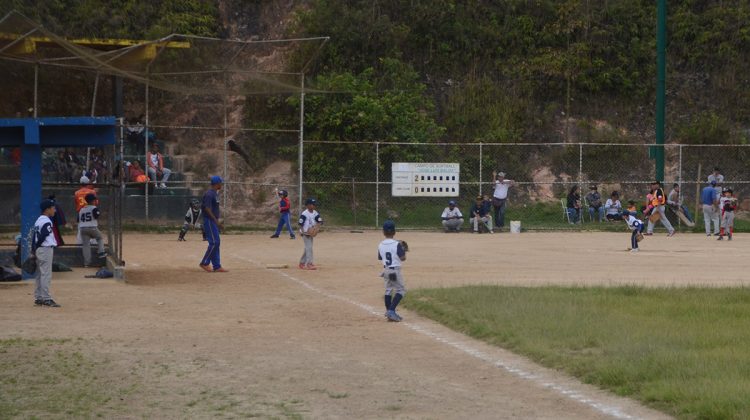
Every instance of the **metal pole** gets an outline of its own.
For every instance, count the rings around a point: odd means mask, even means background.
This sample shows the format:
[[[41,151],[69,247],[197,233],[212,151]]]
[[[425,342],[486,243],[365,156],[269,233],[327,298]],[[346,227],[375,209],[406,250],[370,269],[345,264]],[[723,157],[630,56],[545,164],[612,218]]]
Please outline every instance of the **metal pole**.
[[[144,159],[148,150],[149,124],[149,82],[147,79],[145,86],[145,112],[144,145]],[[149,192],[150,178],[145,187],[145,222],[148,227],[149,224]],[[148,163],[144,161],[144,168],[148,173]]]
[[[666,57],[666,0],[658,0],[657,13],[657,79],[656,102],[656,125],[655,129],[656,135],[656,144],[654,156],[656,165],[656,179],[663,182],[664,180],[664,148],[663,146],[665,138],[665,101]]]
[[[38,80],[39,66],[37,62],[34,67],[34,80],[33,103],[33,117],[36,118],[38,117]]]
[[[380,163],[379,158],[379,142],[375,142],[376,150],[376,173],[375,171],[376,179],[375,208],[375,227],[378,227],[379,223],[379,183],[380,185],[379,176],[379,167]]]
[[[483,172],[483,144],[481,141],[479,144],[479,192],[480,196],[482,194]]]
[[[583,194],[582,176],[583,172],[583,144],[579,143],[579,170],[578,181],[580,194]],[[582,226],[584,220],[584,214],[583,209],[579,209],[579,220]]]
[[[304,157],[304,106],[305,102],[304,81],[304,73],[301,73],[300,88],[300,104],[299,127],[298,167],[298,189],[298,208],[302,210],[303,200],[303,179]]]
[[[679,145],[679,152],[678,173],[678,183],[680,186],[680,192],[678,195],[678,199],[681,204],[682,202],[682,195],[683,197],[682,188],[682,159],[683,145]]]
[[[122,243],[123,239],[122,224],[122,220],[124,200],[125,189],[126,187],[124,177],[125,170],[124,163],[124,118],[121,116],[120,121],[121,126],[120,131],[120,161],[118,177],[119,187],[119,202],[118,211],[119,217],[117,222],[119,235],[118,240],[118,264],[122,265]]]
[[[228,127],[227,106],[226,94],[223,98],[224,118],[224,125],[223,136],[224,140],[223,145],[224,149],[223,152],[224,166],[223,173],[224,181],[227,182],[228,180]],[[226,183],[223,188],[223,198],[222,198],[224,205],[225,212],[229,210],[227,199],[228,194],[227,189],[228,185]],[[226,80],[225,81],[225,87],[226,85]]]
[[[94,88],[92,97],[91,110],[90,114],[93,118],[95,115],[96,100],[97,96],[99,80],[99,72],[97,72],[95,78]],[[91,148],[87,146],[86,157],[86,161],[85,170],[89,170],[90,160],[90,156]]]

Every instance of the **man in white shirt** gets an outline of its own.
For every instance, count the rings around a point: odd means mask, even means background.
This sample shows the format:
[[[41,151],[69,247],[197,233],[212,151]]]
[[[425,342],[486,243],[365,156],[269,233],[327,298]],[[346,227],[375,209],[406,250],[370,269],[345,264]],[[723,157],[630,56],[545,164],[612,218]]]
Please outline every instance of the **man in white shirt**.
[[[500,228],[504,227],[504,219],[509,188],[514,185],[514,181],[505,179],[505,172],[493,172],[494,186],[492,205],[494,209],[495,227]]]
[[[448,206],[444,210],[441,217],[442,219],[442,224],[446,232],[460,232],[461,227],[464,221],[463,216],[461,212],[456,206],[456,202],[452,200],[448,202]]]

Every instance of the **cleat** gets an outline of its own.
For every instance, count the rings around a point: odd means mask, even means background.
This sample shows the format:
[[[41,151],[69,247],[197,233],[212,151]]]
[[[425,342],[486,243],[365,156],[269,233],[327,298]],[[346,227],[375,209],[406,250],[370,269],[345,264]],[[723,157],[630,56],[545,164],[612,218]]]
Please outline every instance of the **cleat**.
[[[199,267],[203,269],[204,271],[208,272],[212,272],[212,271],[209,265],[203,265],[199,264]]]
[[[296,236],[290,236],[291,241],[292,240],[296,239]]]
[[[711,237],[712,235],[709,233],[707,233],[707,237]]]
[[[723,240],[723,236],[720,236],[716,239],[719,240]]]
[[[178,241],[185,241],[185,239],[180,237],[179,239],[178,237]]]
[[[306,269],[309,270],[317,270],[318,268],[314,264],[310,263],[306,265]]]
[[[279,238],[279,235],[275,234],[273,235],[271,235],[270,238]]]
[[[639,252],[639,249],[637,248],[633,248],[635,249],[631,249],[630,252]]]
[[[305,264],[301,263],[300,263],[298,267],[303,270],[307,268],[306,267]]]
[[[217,269],[212,270],[214,271],[212,272],[216,272],[223,273],[228,272],[228,270],[227,270],[222,267],[221,267]]]
[[[43,300],[39,299],[35,299],[34,304],[37,306],[42,306],[43,304]]]
[[[43,300],[41,304],[42,306],[55,307],[61,307],[61,305],[60,305],[53,300],[51,299],[46,299],[48,300]]]
[[[389,310],[386,315],[388,319],[389,322],[400,322],[401,319],[400,318],[393,310]]]
[[[667,236],[667,237],[671,237],[675,235],[676,231],[671,231],[673,232],[669,232]]]

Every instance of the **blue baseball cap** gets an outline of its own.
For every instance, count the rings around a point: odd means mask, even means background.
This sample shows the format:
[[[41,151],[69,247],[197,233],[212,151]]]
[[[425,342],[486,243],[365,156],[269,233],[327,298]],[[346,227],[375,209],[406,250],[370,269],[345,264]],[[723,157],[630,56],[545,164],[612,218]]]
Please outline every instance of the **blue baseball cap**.
[[[630,211],[626,210],[625,209],[622,213],[623,216],[628,216],[632,214]]]
[[[395,222],[391,220],[386,220],[383,224],[383,231],[386,232],[395,232],[396,228]]]
[[[710,183],[710,185],[715,186],[717,185],[717,182],[715,180],[711,180]]]
[[[317,200],[314,198],[309,198],[305,201],[305,205],[311,205],[309,204],[316,205],[317,205]]]
[[[210,180],[211,185],[220,184],[224,183],[223,182],[223,179],[219,176],[217,175],[215,175],[211,177]]]
[[[456,202],[454,200],[450,200],[448,203],[448,205],[456,205]]]
[[[40,204],[40,211],[43,212],[47,209],[53,207],[55,207],[55,203],[53,200],[45,199],[46,200],[42,200]]]

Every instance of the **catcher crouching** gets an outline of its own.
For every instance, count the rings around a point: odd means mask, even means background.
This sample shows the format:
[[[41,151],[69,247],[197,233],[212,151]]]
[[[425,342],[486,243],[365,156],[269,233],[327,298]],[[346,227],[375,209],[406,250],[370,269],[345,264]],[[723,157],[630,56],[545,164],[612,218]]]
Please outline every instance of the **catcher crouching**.
[[[202,213],[200,200],[194,198],[190,200],[190,205],[185,216],[185,221],[183,225],[179,234],[178,241],[185,241],[185,236],[188,230],[192,228],[194,229],[197,228],[201,230],[202,236],[204,241],[207,240],[205,231],[202,225],[198,222],[200,217]]]

